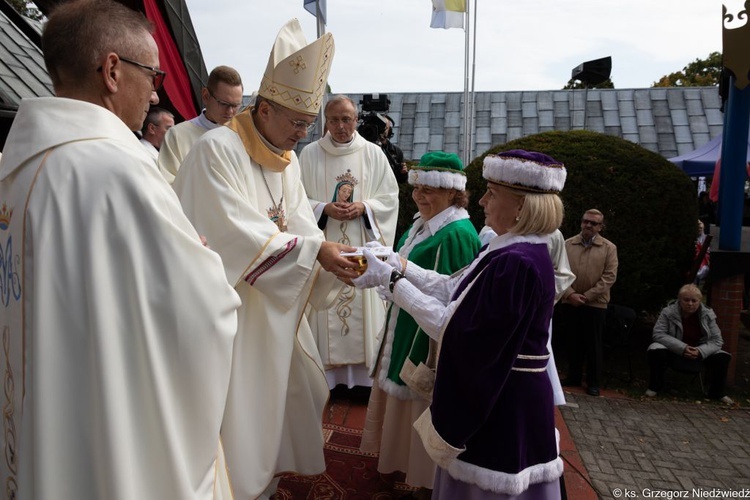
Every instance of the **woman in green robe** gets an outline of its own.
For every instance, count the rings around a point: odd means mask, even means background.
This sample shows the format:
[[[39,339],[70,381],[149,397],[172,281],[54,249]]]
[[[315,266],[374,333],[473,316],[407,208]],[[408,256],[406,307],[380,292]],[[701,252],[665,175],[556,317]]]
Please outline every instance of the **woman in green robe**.
[[[433,484],[435,465],[426,452],[412,425],[430,404],[439,345],[422,331],[411,316],[394,304],[391,304],[373,368],[374,379],[361,446],[362,451],[379,454],[378,471],[384,473],[399,471],[406,473],[406,483],[422,490],[417,494],[427,494]],[[422,157],[418,166],[410,168],[408,181],[414,188],[412,196],[419,210],[410,228],[398,243],[396,248],[401,258],[443,274],[452,274],[472,262],[480,249],[480,240],[466,210],[469,196],[465,190],[466,180],[462,162],[457,155],[441,152],[430,152]]]

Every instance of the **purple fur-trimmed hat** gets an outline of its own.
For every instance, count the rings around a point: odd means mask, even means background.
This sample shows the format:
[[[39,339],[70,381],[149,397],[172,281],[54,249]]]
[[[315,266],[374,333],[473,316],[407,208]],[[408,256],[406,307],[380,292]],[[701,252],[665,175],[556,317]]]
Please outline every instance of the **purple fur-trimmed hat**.
[[[545,154],[517,149],[504,152],[494,155],[486,155],[483,164],[483,177],[490,182],[502,185],[519,190],[537,193],[547,193],[558,194],[563,188],[567,174],[564,164]]]

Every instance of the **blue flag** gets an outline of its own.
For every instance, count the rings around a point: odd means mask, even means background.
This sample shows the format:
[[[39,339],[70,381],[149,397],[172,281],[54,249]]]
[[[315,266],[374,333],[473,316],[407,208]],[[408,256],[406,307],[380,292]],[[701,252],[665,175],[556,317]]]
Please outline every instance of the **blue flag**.
[[[326,0],[303,0],[304,9],[311,13],[313,15],[317,17],[317,9],[316,5],[319,4],[320,10],[320,14],[323,24],[327,24],[327,15]]]

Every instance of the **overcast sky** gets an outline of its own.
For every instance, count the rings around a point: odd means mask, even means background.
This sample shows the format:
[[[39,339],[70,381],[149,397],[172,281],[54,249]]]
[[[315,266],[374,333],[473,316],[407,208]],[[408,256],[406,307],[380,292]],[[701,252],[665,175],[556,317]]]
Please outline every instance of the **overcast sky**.
[[[609,56],[613,59],[612,79],[616,88],[645,88],[665,74],[678,71],[697,58],[706,58],[712,51],[721,51],[722,2],[718,0],[477,0],[476,91],[545,90],[562,88],[570,78],[572,68],[585,61]],[[328,31],[334,34],[336,49],[329,83],[334,93],[433,92],[461,92],[464,87],[464,31],[459,29],[430,29],[432,0],[328,0]],[[303,0],[186,0],[208,70],[222,63],[234,67],[241,73],[247,95],[259,85],[275,36],[286,21],[294,17],[299,18],[308,41],[317,38],[315,18],[303,9]],[[743,0],[725,0],[728,10],[739,11]]]

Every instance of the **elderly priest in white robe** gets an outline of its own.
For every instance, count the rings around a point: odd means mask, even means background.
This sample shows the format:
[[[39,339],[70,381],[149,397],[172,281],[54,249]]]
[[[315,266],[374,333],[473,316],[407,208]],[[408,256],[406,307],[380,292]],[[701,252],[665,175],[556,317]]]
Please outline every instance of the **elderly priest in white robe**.
[[[10,132],[0,167],[0,235],[3,258],[0,367],[3,379],[3,459],[0,464],[3,498],[106,499],[202,499],[229,498],[226,468],[218,440],[229,383],[231,356],[240,300],[226,280],[219,256],[202,245],[198,234],[182,212],[178,199],[132,131],[139,129],[164,77],[149,22],[140,14],[110,0],[81,0],[63,4],[48,18],[42,38],[45,60],[57,97],[23,100]]]
[[[340,251],[352,251],[352,247],[326,241],[317,225],[300,178],[299,162],[292,148],[306,135],[321,106],[334,51],[333,37],[330,33],[307,45],[297,19],[288,22],[279,32],[259,89],[255,106],[238,114],[228,125],[205,133],[194,145],[180,169],[173,185],[189,218],[222,257],[227,276],[242,298],[232,366],[232,376],[222,435],[235,496],[240,499],[271,495],[276,487],[275,473],[293,471],[307,475],[324,472],[322,415],[328,395],[322,364],[303,310],[312,296],[323,296],[312,288],[329,279],[342,287],[332,274],[320,271],[320,266],[345,278],[357,277],[350,261],[340,256]]]
[[[357,131],[357,106],[349,97],[338,95],[329,100],[325,105],[326,135],[303,149],[300,155],[302,180],[319,226],[324,232],[327,240],[360,247],[371,241],[376,241],[387,247],[393,247],[397,221],[399,188],[387,158],[379,146],[364,139]],[[368,368],[375,355],[376,338],[384,324],[386,311],[384,302],[373,289],[359,290],[352,286],[346,286],[340,291],[332,307],[322,311],[311,310],[309,314],[310,326],[317,341],[330,389],[338,384],[372,386]]]

